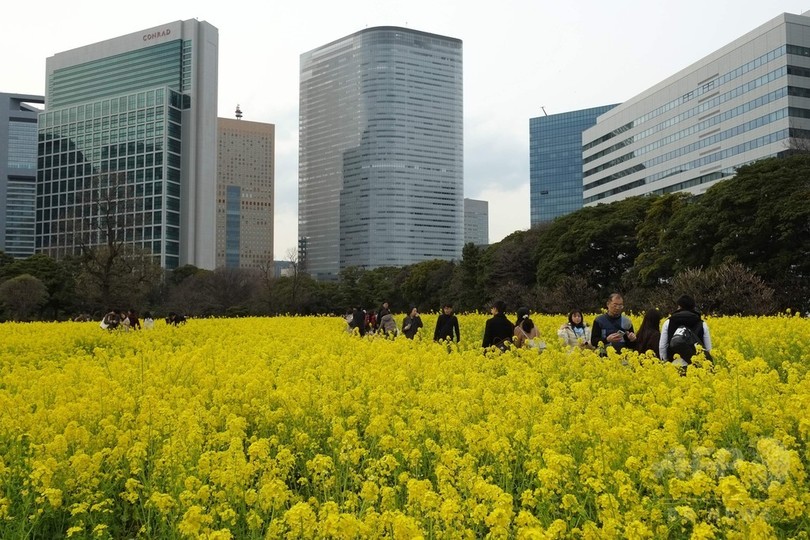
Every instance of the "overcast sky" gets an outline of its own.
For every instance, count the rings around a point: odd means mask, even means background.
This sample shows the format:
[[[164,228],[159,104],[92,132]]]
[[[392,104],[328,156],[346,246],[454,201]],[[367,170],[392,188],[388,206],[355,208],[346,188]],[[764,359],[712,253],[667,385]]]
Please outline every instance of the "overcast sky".
[[[799,14],[810,9],[810,0],[685,0],[667,4],[645,0],[584,0],[568,2],[545,0],[501,0],[495,4],[462,0],[377,0],[250,2],[144,0],[120,4],[94,0],[78,3],[47,0],[27,9],[6,10],[0,22],[0,49],[3,58],[0,73],[0,92],[45,94],[45,59],[56,53],[174,21],[195,18],[209,22],[219,29],[219,116],[232,117],[238,103],[246,120],[276,124],[275,257],[283,260],[289,248],[296,246],[299,54],[369,26],[402,26],[461,39],[463,44],[465,147],[465,197],[489,200],[491,243],[529,225],[528,119],[542,115],[541,106],[550,114],[623,102],[783,12]]]

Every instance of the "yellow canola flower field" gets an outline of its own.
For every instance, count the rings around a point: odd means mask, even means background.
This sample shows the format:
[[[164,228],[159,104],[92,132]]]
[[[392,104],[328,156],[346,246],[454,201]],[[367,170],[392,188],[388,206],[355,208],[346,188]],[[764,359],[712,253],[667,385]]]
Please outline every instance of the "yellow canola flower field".
[[[193,320],[177,329],[160,323],[150,331],[107,332],[94,323],[0,324],[0,538],[602,538],[807,538],[810,531],[810,377],[810,320],[798,317],[710,318],[715,362],[699,361],[682,376],[675,367],[633,352],[601,358],[591,351],[566,351],[555,339],[564,316],[534,316],[548,347],[541,355],[533,350],[481,353],[484,315],[461,316],[461,344],[432,343],[435,316],[424,315],[425,328],[416,340],[350,336],[341,318],[297,317]]]

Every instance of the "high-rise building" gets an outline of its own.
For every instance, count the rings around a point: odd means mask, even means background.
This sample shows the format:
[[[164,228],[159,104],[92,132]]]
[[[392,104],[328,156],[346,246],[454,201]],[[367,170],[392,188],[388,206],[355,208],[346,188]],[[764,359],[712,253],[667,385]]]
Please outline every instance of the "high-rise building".
[[[531,118],[529,124],[530,146],[530,225],[534,227],[580,209],[583,205],[582,184],[582,134],[584,130],[594,125],[598,116],[608,111],[617,105],[607,105],[592,108]]]
[[[271,124],[234,119],[218,118],[218,156],[216,266],[220,267],[256,269],[262,267],[274,269],[273,245],[274,223],[274,158],[275,126]]]
[[[489,244],[488,210],[488,201],[464,198],[464,217],[465,233],[464,244],[471,243],[480,246],[484,246]]]
[[[366,268],[407,265],[430,259],[460,259],[464,236],[463,211],[463,148],[462,41],[406,28],[378,27],[366,29],[300,55],[299,185],[299,251],[303,269],[318,279],[334,279],[341,269],[351,266]]]
[[[16,258],[25,258],[34,254],[35,239],[36,181],[37,159],[37,115],[42,110],[36,106],[44,104],[44,97],[35,95],[0,93],[0,250]]]
[[[756,160],[777,155],[788,148],[790,139],[810,137],[810,16],[810,12],[801,15],[782,14],[599,117],[597,123],[583,134],[583,167],[584,201],[586,205],[609,202],[640,194],[659,194],[684,190],[699,194],[718,181],[733,176],[737,167]]]
[[[160,265],[169,269],[188,264],[212,270],[215,265],[218,30],[204,21],[178,21],[57,54],[47,59],[45,112],[40,114],[37,184],[36,250],[58,258],[76,253],[83,247],[104,245],[113,242],[131,244],[151,254]]]

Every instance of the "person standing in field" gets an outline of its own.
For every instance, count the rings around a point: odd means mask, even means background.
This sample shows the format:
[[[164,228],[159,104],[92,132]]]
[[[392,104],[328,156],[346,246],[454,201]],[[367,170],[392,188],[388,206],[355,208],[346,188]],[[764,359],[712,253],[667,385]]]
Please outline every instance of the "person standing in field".
[[[130,328],[137,330],[141,329],[141,324],[139,320],[136,312],[134,309],[130,308],[127,314],[127,318],[129,321]]]
[[[506,317],[505,312],[506,306],[503,301],[499,300],[493,303],[490,310],[492,317],[486,321],[484,335],[482,343],[483,348],[494,346],[503,351],[507,350],[514,334],[515,327]]]
[[[379,322],[379,326],[378,333],[382,333],[385,337],[389,337],[393,338],[397,336],[399,332],[396,323],[392,314],[389,312],[383,315]]]
[[[376,315],[375,324],[372,325],[373,329],[382,329],[382,318],[387,314],[391,314],[388,301],[384,301],[381,306]]]
[[[153,329],[154,327],[154,320],[152,314],[148,311],[144,313],[143,325],[144,329]]]
[[[637,343],[636,350],[640,353],[644,353],[648,351],[652,351],[660,359],[659,348],[661,333],[659,329],[661,318],[660,312],[656,309],[651,309],[646,311],[637,334]]]
[[[100,326],[101,328],[110,330],[114,330],[118,328],[120,324],[120,317],[118,311],[113,309],[107,312],[102,319]]]
[[[711,353],[712,343],[708,325],[703,320],[696,308],[695,300],[690,295],[682,295],[677,301],[677,310],[663,323],[659,344],[659,352],[661,360],[668,361],[680,367],[691,365],[691,359],[697,351],[696,345],[702,345],[707,359],[711,359]]]
[[[414,339],[419,329],[423,327],[423,323],[416,307],[415,306],[411,308],[409,314],[404,319],[402,325],[402,333],[409,339]]]
[[[442,312],[437,319],[433,340],[438,341],[443,340],[460,342],[460,329],[458,319],[453,313],[453,306],[449,303],[445,303]]]
[[[359,336],[362,337],[366,334],[366,313],[359,307],[355,307],[353,311],[352,318],[350,325],[352,329],[357,329]]]

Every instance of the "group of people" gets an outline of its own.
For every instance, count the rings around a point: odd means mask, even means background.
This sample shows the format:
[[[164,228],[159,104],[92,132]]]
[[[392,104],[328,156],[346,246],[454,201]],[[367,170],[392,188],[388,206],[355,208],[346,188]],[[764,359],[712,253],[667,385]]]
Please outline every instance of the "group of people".
[[[711,358],[712,343],[709,328],[697,310],[694,299],[688,295],[682,295],[676,302],[676,309],[661,327],[662,314],[656,309],[646,311],[638,332],[635,332],[632,321],[624,314],[624,299],[620,293],[612,293],[607,301],[606,312],[596,317],[591,328],[584,323],[581,311],[573,311],[569,316],[568,322],[560,328],[558,334],[569,347],[579,347],[595,349],[604,355],[608,347],[612,347],[617,351],[628,348],[643,352],[652,351],[654,355],[663,361],[668,361],[680,366],[687,366],[697,351],[697,345],[701,346],[707,357]]]
[[[662,316],[658,310],[652,309],[646,312],[638,332],[634,332],[633,322],[624,313],[624,301],[621,293],[612,293],[608,299],[606,312],[596,317],[591,328],[586,324],[581,310],[573,310],[569,313],[567,322],[562,325],[557,333],[563,344],[571,349],[576,348],[594,349],[604,356],[608,347],[612,347],[617,351],[628,348],[643,352],[652,351],[657,358],[680,366],[687,366],[697,351],[697,345],[701,346],[707,357],[711,358],[712,343],[709,328],[697,310],[694,299],[688,295],[678,297],[676,309],[660,328]],[[504,350],[510,341],[518,348],[526,346],[541,349],[545,348],[536,327],[529,317],[529,310],[525,308],[518,309],[516,323],[512,323],[505,317],[505,303],[496,300],[491,307],[492,317],[487,321],[482,344],[484,348],[494,346]]]
[[[111,331],[118,329],[128,330],[145,328],[150,329],[155,325],[151,313],[145,311],[142,326],[135,309],[130,309],[127,311],[114,309],[107,312],[101,320],[100,327]]]
[[[125,330],[152,329],[154,326],[154,318],[149,311],[143,313],[143,324],[140,320],[137,313],[134,309],[125,310],[110,309],[103,317],[100,323],[100,327],[111,331],[120,329]],[[181,314],[170,312],[165,320],[168,325],[177,326],[186,322],[186,317]]]
[[[377,333],[387,336],[398,336],[399,330],[389,308],[388,302],[383,302],[378,311],[369,311],[356,307],[346,312],[347,331],[352,332],[356,328],[360,336]],[[415,323],[415,321],[409,325],[409,332]],[[415,313],[415,308],[413,308],[409,315]],[[421,325],[421,319],[418,319],[418,324]],[[418,312],[415,317],[418,318]]]
[[[490,309],[492,317],[486,321],[482,344],[483,348],[495,347],[503,351],[512,346],[519,348],[527,347],[541,350],[545,349],[545,343],[540,340],[539,330],[530,317],[529,308],[522,307],[517,310],[517,317],[514,324],[505,315],[506,304],[500,300],[493,303]]]
[[[661,325],[662,315],[657,309],[650,309],[645,314],[637,333],[630,318],[624,315],[624,299],[620,293],[612,293],[608,299],[605,312],[594,319],[592,327],[586,323],[581,310],[575,309],[568,314],[568,319],[556,332],[562,343],[570,349],[579,348],[595,350],[606,356],[608,346],[618,351],[627,348],[643,352],[651,351],[656,357],[680,366],[688,365],[700,345],[709,359],[712,346],[709,328],[697,310],[692,296],[684,295],[677,300],[677,309]],[[542,351],[546,346],[526,307],[518,308],[515,323],[506,317],[506,304],[499,300],[491,305],[491,317],[486,321],[482,344],[483,348],[495,347],[503,351],[510,347],[538,349]],[[375,333],[394,338],[400,331],[390,311],[388,303],[384,302],[376,313],[356,308],[346,314],[347,331],[351,332],[357,329],[359,334]],[[433,337],[434,341],[460,341],[460,327],[451,304],[446,303],[437,319]],[[416,307],[412,307],[402,322],[401,333],[411,340],[424,325]]]
[[[353,332],[356,328],[360,336],[368,334],[377,334],[389,337],[395,337],[401,333],[408,339],[414,339],[420,329],[424,327],[422,320],[417,308],[413,305],[401,323],[401,332],[389,308],[388,302],[384,302],[377,312],[368,312],[358,307],[346,312],[347,332]],[[434,341],[445,340],[460,341],[460,329],[457,317],[453,313],[453,306],[448,303],[443,306],[442,313],[438,317],[434,334]]]

